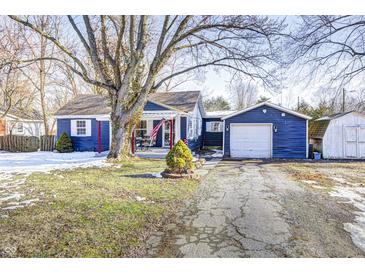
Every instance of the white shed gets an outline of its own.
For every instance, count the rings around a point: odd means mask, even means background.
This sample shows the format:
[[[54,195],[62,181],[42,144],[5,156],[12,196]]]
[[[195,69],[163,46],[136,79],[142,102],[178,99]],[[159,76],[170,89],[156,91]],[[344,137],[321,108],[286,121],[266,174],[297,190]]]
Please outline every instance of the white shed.
[[[365,114],[353,111],[346,112],[323,117],[318,119],[311,124],[309,130],[310,143],[316,148],[322,151],[323,158],[334,159],[365,159]]]

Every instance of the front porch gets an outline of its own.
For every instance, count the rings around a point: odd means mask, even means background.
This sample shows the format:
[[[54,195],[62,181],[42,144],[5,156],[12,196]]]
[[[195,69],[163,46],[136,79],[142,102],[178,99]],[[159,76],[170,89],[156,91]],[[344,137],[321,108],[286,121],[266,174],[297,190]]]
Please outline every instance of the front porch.
[[[181,139],[181,113],[177,111],[160,111],[144,111],[138,126],[133,129],[132,136],[132,153],[138,155],[152,155],[152,159],[156,155],[165,155],[177,141]]]

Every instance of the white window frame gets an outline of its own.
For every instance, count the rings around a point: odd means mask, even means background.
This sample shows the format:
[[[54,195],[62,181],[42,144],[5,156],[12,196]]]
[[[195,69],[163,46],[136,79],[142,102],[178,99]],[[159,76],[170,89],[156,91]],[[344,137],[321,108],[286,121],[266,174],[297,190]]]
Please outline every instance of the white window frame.
[[[24,126],[23,122],[18,122],[16,126],[17,126],[17,132],[20,133],[24,133]],[[20,127],[20,131],[19,129]]]
[[[193,139],[194,137],[194,125],[193,121],[194,119],[190,117],[188,117],[187,122],[187,129],[188,135],[187,133],[188,139]]]
[[[221,121],[209,121],[211,122],[206,122],[206,131],[209,132],[214,132],[216,133],[223,132],[223,122]],[[218,124],[217,128],[215,128],[215,124],[216,125]]]
[[[71,136],[76,137],[90,137],[91,135],[91,120],[89,119],[74,119],[76,120],[71,120]],[[78,129],[80,129],[81,128],[85,128],[85,134],[80,134],[78,133]],[[85,127],[82,127],[78,126],[78,122],[85,122]]]

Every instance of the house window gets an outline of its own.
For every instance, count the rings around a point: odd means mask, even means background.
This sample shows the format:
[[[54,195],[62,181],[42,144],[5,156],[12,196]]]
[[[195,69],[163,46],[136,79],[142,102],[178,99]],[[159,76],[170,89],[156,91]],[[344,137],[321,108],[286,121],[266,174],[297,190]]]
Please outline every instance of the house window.
[[[141,120],[137,128],[135,129],[136,133],[136,137],[144,138],[147,134],[147,120]]]
[[[206,131],[209,132],[223,132],[223,122],[219,121],[214,121],[216,122],[207,122],[206,125]]]
[[[86,121],[82,120],[80,121],[76,121],[76,126],[77,134],[78,136],[85,135],[86,135]]]
[[[24,127],[23,128],[23,123],[17,123],[17,132],[19,133],[23,133]]]
[[[71,120],[71,136],[82,137],[92,136],[91,135],[91,120],[86,119],[84,120]]]
[[[188,139],[192,139],[194,136],[194,130],[193,123],[193,119],[189,117],[188,120]]]

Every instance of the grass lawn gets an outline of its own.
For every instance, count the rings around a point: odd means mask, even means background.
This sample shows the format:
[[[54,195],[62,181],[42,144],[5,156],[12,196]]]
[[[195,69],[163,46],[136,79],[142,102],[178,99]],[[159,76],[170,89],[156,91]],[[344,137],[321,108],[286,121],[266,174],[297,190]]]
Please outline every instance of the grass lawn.
[[[332,191],[334,186],[337,186],[345,182],[348,184],[357,184],[360,186],[365,186],[365,162],[326,162],[299,163],[287,163],[281,166],[284,170],[290,173],[294,180],[302,183],[308,187],[325,191]]]
[[[151,173],[163,171],[166,163],[162,160],[134,160],[130,162],[124,162],[108,168],[90,168],[70,170],[54,171],[50,173],[34,173],[27,178],[27,182],[22,187],[24,193],[33,197],[38,197],[40,201],[31,206],[10,211],[8,218],[0,219],[0,248],[15,247],[16,251],[12,256],[19,257],[139,257],[145,255],[145,241],[153,230],[162,230],[164,225],[174,220],[174,214],[178,206],[186,199],[193,195],[198,184],[197,180],[169,180],[151,177]]]

